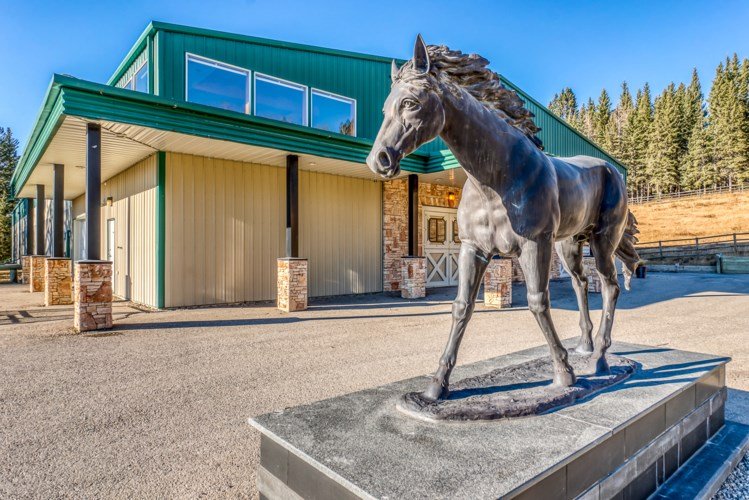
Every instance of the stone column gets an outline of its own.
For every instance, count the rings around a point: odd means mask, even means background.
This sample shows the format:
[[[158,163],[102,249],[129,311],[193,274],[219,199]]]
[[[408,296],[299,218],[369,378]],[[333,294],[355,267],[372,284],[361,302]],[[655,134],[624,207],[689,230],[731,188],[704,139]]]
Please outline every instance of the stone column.
[[[595,261],[594,257],[583,257],[583,265],[585,273],[588,279],[588,291],[594,293],[601,293],[601,282],[600,278],[596,269]]]
[[[112,319],[112,261],[95,261],[88,260],[75,262],[73,299],[74,305],[74,327],[77,332],[83,332],[111,328],[113,324]]]
[[[31,271],[30,270],[30,256],[26,255],[21,257],[21,263],[22,267],[21,274],[22,274],[21,279],[21,284],[29,284],[30,282]]]
[[[411,299],[422,298],[426,296],[426,257],[410,256],[405,256],[401,258],[401,279],[400,286],[402,298]]]
[[[499,309],[508,308],[512,306],[512,281],[513,277],[512,264],[512,259],[508,258],[495,258],[490,260],[485,273],[483,282],[484,286],[484,306]]]
[[[46,256],[42,255],[34,255],[29,257],[30,261],[29,280],[29,292],[44,292],[44,277]]]
[[[290,312],[306,310],[308,305],[308,286],[307,282],[308,268],[308,263],[307,259],[286,257],[277,259],[277,308],[282,311],[286,312]]]
[[[45,272],[44,276],[45,290],[45,305],[65,305],[72,304],[72,289],[71,260],[67,258],[56,258],[47,258],[45,262]]]

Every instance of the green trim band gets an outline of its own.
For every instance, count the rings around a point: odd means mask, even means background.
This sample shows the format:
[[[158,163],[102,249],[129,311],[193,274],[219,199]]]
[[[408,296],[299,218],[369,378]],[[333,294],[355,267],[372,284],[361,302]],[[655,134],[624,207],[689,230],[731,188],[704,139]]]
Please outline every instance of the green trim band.
[[[166,153],[160,150],[157,154],[157,162],[156,221],[156,307],[162,310],[165,306],[165,249],[166,230],[165,226],[166,220]]]

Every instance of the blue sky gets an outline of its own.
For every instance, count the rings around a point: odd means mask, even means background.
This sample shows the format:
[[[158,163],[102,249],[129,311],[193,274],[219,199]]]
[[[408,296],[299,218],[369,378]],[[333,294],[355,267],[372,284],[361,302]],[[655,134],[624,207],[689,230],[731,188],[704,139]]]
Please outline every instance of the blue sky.
[[[151,19],[290,41],[396,57],[409,57],[415,34],[420,31],[428,43],[443,43],[466,52],[476,52],[490,59],[493,68],[545,104],[564,86],[572,86],[581,101],[598,95],[604,86],[616,101],[621,81],[626,79],[634,89],[648,80],[656,93],[671,81],[689,81],[692,67],[698,68],[704,87],[708,86],[718,62],[734,52],[749,58],[749,1],[634,1],[630,2],[494,1],[422,1],[410,0],[369,2],[256,0],[204,1],[185,0],[67,1],[0,0],[0,126],[10,127],[24,145],[53,72],[104,83]]]

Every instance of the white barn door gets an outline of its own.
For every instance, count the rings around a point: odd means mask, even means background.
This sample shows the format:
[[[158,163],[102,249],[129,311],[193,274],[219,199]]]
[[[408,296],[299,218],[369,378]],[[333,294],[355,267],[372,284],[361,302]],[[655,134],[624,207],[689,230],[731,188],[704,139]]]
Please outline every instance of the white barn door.
[[[452,286],[458,284],[458,256],[460,248],[460,241],[458,237],[457,210],[448,208],[424,207],[423,216],[423,244],[426,261],[427,287]]]

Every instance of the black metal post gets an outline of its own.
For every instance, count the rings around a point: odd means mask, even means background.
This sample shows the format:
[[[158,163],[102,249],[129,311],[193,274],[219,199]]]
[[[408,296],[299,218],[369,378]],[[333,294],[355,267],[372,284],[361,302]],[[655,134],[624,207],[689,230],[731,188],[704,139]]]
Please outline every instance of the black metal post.
[[[101,179],[101,132],[100,125],[93,123],[88,123],[87,128],[86,178],[85,204],[86,212],[86,229],[85,260],[100,260],[100,201]]]
[[[294,155],[288,155],[286,165],[286,249],[287,257],[299,257],[298,250],[298,189],[299,185],[298,166],[298,156]]]
[[[36,197],[36,220],[35,251],[35,255],[45,255],[46,251],[45,236],[45,186],[40,184],[36,185],[37,196]]]
[[[408,177],[408,252],[410,256],[418,256],[418,236],[419,232],[418,223],[418,188],[419,182],[417,174],[410,174]]]
[[[25,198],[26,208],[26,229],[25,255],[32,255],[34,247],[34,215],[33,198]]]
[[[52,233],[52,257],[64,257],[64,243],[63,239],[64,225],[64,165],[56,164],[53,167],[53,188],[52,211],[53,230]]]

